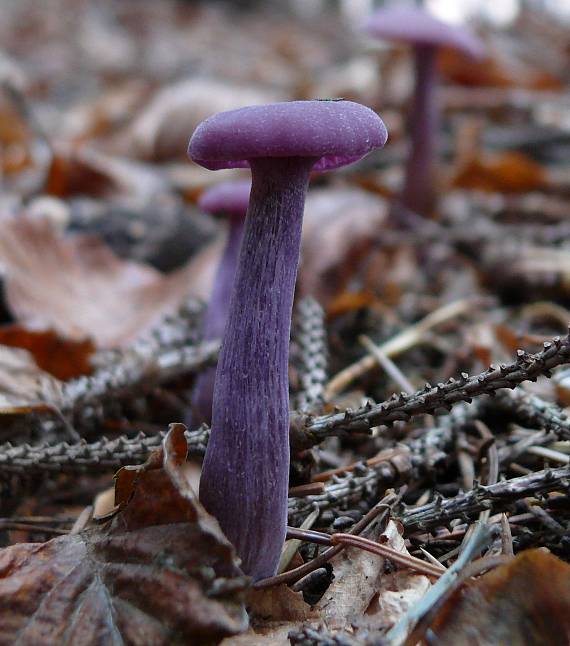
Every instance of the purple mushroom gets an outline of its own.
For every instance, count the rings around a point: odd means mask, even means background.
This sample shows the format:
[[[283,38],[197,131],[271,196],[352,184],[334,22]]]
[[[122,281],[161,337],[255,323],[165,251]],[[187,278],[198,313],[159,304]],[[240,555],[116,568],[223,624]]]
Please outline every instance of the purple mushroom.
[[[304,202],[311,171],[334,169],[358,160],[372,150],[384,145],[387,135],[383,122],[372,110],[350,101],[297,101],[251,107],[220,113],[206,120],[196,129],[189,146],[189,155],[196,162],[210,169],[251,167],[252,187],[237,271],[215,381],[211,435],[204,462],[200,486],[200,499],[208,511],[218,518],[223,530],[236,547],[245,572],[256,580],[275,574],[286,532],[289,462],[288,356],[291,314],[299,255]]]
[[[443,46],[456,49],[477,60],[484,56],[484,46],[478,38],[463,28],[446,24],[432,16],[419,7],[394,5],[377,11],[368,20],[364,29],[374,37],[410,43],[414,48],[416,75],[416,80],[410,124],[411,134],[411,149],[406,168],[404,187],[401,196],[401,203],[411,210],[428,217],[434,206],[434,186],[436,182],[434,163],[439,122],[439,112],[436,89],[438,84],[436,62],[437,49]]]
[[[224,182],[204,192],[201,197],[198,204],[202,211],[227,218],[229,222],[228,239],[215,278],[212,294],[204,320],[203,337],[207,340],[222,338],[229,309],[230,298],[236,271],[245,218],[249,201],[251,182],[248,180]],[[201,373],[196,382],[192,399],[192,424],[211,423],[213,389],[216,369],[211,367]]]

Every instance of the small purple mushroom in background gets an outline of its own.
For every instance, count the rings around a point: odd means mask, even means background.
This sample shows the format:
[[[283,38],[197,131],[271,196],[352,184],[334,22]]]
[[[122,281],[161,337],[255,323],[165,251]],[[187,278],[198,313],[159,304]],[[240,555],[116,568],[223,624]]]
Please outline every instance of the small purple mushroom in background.
[[[211,298],[204,318],[203,331],[203,338],[209,340],[222,338],[228,314],[231,293],[234,281],[251,187],[251,180],[230,181],[219,184],[204,192],[200,198],[198,205],[203,212],[227,218],[229,222],[228,237],[215,278]],[[200,374],[196,382],[192,399],[192,424],[211,423],[213,391],[216,367],[210,367]]]
[[[426,217],[430,215],[435,203],[435,188],[436,182],[435,163],[439,125],[439,109],[436,89],[438,85],[436,59],[438,47],[446,47],[456,49],[477,60],[484,56],[484,45],[477,37],[464,28],[447,24],[432,16],[423,9],[415,6],[403,6],[399,4],[378,10],[368,20],[364,28],[370,35],[378,38],[410,43],[414,48],[416,80],[410,123],[411,137],[411,148],[406,167],[404,185],[400,200],[405,207]]]
[[[257,580],[275,574],[286,533],[289,463],[289,415],[288,358],[291,314],[299,257],[304,203],[311,171],[333,169],[357,161],[372,150],[383,146],[388,136],[382,120],[370,109],[350,101],[294,101],[246,108],[220,113],[204,121],[195,131],[189,144],[189,156],[196,162],[212,170],[250,166],[252,173],[252,187],[239,261],[215,382],[211,435],[204,461],[200,486],[200,499],[208,511],[217,517],[223,530],[236,547],[245,572]]]

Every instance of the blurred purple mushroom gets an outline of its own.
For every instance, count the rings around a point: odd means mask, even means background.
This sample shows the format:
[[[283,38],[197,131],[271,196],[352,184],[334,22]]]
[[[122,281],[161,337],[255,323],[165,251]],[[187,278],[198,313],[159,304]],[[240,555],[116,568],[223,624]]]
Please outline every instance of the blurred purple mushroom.
[[[209,340],[222,338],[229,309],[230,298],[236,271],[245,218],[249,201],[251,183],[248,179],[241,181],[228,181],[215,186],[202,194],[198,204],[203,212],[227,218],[229,222],[228,237],[215,278],[211,298],[205,315],[203,329],[203,338]],[[216,367],[210,367],[200,374],[196,382],[192,399],[192,424],[211,423],[213,391]]]
[[[378,10],[368,20],[364,28],[371,35],[378,38],[410,43],[414,48],[416,80],[410,124],[411,134],[411,148],[406,167],[404,186],[401,196],[401,203],[411,210],[425,216],[429,216],[434,206],[436,177],[434,163],[437,152],[437,135],[439,127],[439,109],[436,89],[438,84],[436,62],[437,48],[442,47],[454,48],[475,59],[484,57],[484,45],[477,37],[464,28],[447,24],[437,19],[419,7],[395,5]]]
[[[384,145],[387,135],[383,122],[372,110],[350,101],[298,101],[250,107],[217,114],[206,120],[196,130],[188,146],[191,159],[209,169],[251,167],[252,187],[239,261],[215,382],[211,435],[204,462],[200,486],[200,499],[208,511],[218,518],[223,530],[236,547],[245,572],[256,580],[275,574],[286,532],[289,462],[289,424],[288,357],[291,314],[299,254],[304,203],[311,170],[329,170],[357,161],[369,152]]]

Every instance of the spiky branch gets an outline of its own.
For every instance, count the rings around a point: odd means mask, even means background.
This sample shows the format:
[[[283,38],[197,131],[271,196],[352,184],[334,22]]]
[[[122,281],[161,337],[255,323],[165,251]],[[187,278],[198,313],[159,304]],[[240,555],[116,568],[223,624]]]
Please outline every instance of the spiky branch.
[[[8,443],[0,446],[0,476],[4,477],[12,475],[29,477],[48,473],[75,473],[108,471],[129,464],[143,463],[149,456],[151,452],[161,446],[166,433],[162,432],[149,436],[141,434],[131,439],[121,437],[111,440],[104,437],[96,442],[71,444],[64,442],[52,445],[29,445],[13,446]],[[203,455],[209,438],[209,429],[205,426],[195,430],[186,432],[189,455]]]
[[[564,338],[557,337],[550,341],[544,343],[544,348],[540,353],[532,354],[518,349],[516,361],[498,366],[492,365],[484,372],[473,376],[463,373],[458,379],[452,378],[445,383],[440,383],[435,386],[427,384],[425,388],[410,396],[404,393],[394,396],[388,401],[378,404],[370,404],[355,410],[348,410],[316,417],[306,416],[295,420],[297,427],[316,443],[336,432],[367,432],[373,427],[383,425],[388,426],[397,421],[408,421],[414,416],[433,413],[439,409],[450,410],[453,405],[459,402],[470,402],[473,398],[484,394],[493,395],[498,390],[504,388],[513,388],[525,381],[534,381],[541,375],[550,377],[550,371],[557,366],[570,362],[570,334]]]
[[[323,308],[313,297],[305,297],[299,303],[296,310],[292,334],[292,359],[298,370],[300,385],[299,391],[292,399],[293,408],[304,411],[318,410],[322,405],[325,385],[327,378],[327,360],[328,356],[327,339]]]
[[[566,412],[554,403],[545,400],[538,396],[518,388],[512,392],[506,391],[499,394],[496,401],[498,409],[510,415],[517,421],[532,428],[539,428],[553,433],[561,439],[570,439],[570,420]]]
[[[549,492],[559,490],[568,493],[570,473],[570,465],[561,468],[545,470],[486,486],[479,485],[468,492],[449,499],[440,499],[418,508],[411,509],[399,516],[407,532],[423,531],[437,526],[444,525],[453,519],[462,517],[466,514],[474,514],[484,510],[490,510],[494,513],[506,509],[514,502],[523,498],[535,496]]]

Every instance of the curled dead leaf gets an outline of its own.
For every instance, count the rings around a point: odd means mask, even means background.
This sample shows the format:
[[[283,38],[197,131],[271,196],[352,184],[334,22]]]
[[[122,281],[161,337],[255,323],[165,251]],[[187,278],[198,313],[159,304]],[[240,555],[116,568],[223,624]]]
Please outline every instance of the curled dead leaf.
[[[248,580],[240,574],[233,548],[223,535],[216,520],[207,514],[184,479],[181,465],[185,442],[183,425],[172,425],[162,447],[137,473],[129,498],[112,520],[101,526],[39,544],[18,544],[0,551],[0,644],[18,643],[25,645],[128,643],[132,645],[186,643],[217,644],[226,636],[244,631],[248,625],[242,597]]]
[[[387,217],[387,203],[381,198],[359,189],[323,189],[311,191],[308,196],[305,211],[302,250],[302,260],[299,273],[299,288],[302,293],[312,295],[325,305],[343,290],[353,275],[367,249],[372,245]]]
[[[0,265],[5,272],[6,300],[11,310],[20,323],[31,329],[52,328],[63,337],[77,340],[92,339],[97,347],[114,347],[127,345],[139,335],[149,330],[165,315],[178,309],[189,296],[207,297],[216,266],[216,250],[219,245],[198,255],[180,270],[164,275],[147,265],[119,259],[98,239],[88,236],[62,237],[50,221],[43,219],[34,219],[22,214],[17,217],[3,216],[0,243]]]
[[[52,331],[32,331],[16,325],[12,325],[0,328],[0,345],[8,346],[28,350],[33,356],[38,367],[59,379],[64,381],[91,373],[93,368],[90,362],[90,358],[94,350],[92,342],[88,340],[77,341],[65,340]]]
[[[279,100],[280,96],[276,92],[260,88],[254,88],[220,80],[203,78],[186,80],[161,90],[135,121],[130,130],[132,140],[130,154],[134,153],[138,158],[160,161],[185,158],[187,145],[189,136],[201,121],[215,113],[249,105],[269,103]]]
[[[76,147],[70,146],[59,146],[51,161],[46,181],[46,193],[60,197],[79,195],[87,195],[100,197],[121,194],[145,196],[149,198],[168,189],[167,183],[156,173],[143,166],[140,162],[108,155],[87,146]]]
[[[490,192],[521,193],[544,189],[547,183],[547,179],[544,171],[538,163],[520,152],[510,151],[497,155],[471,159],[463,167],[458,170],[452,183],[454,187],[470,189],[476,189]]]
[[[570,565],[542,550],[537,549],[521,553],[510,563],[494,570],[465,586],[453,595],[438,614],[431,628],[437,639],[437,644],[454,646],[508,644],[512,646],[526,646],[537,645],[566,646],[570,640]]]
[[[23,349],[0,345],[0,415],[27,413],[36,410],[44,410],[48,408],[58,408],[63,403],[62,382],[40,369],[29,352]]]

